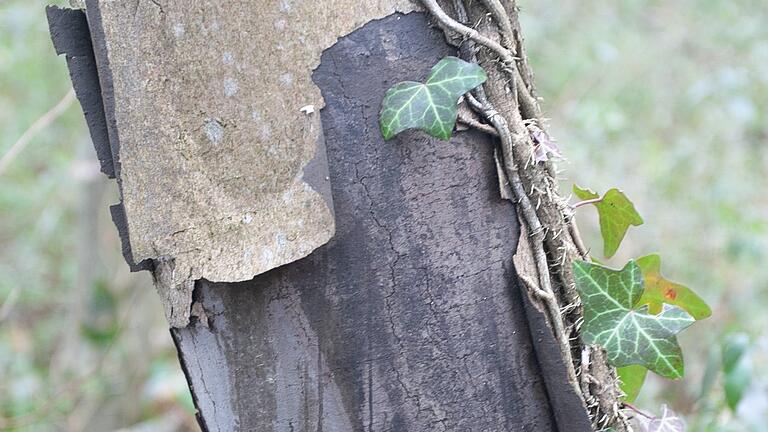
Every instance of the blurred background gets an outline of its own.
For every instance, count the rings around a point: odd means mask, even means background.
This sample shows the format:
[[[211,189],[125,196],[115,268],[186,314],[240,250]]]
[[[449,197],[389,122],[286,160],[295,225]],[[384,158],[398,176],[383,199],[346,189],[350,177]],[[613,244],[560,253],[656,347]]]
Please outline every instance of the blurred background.
[[[39,431],[165,431],[199,430],[194,421],[194,409],[152,281],[147,272],[130,273],[120,254],[120,244],[107,207],[118,200],[116,184],[101,174],[79,105],[70,95],[71,85],[64,57],[56,57],[48,33],[44,7],[48,3],[67,5],[65,1],[31,0],[0,0],[0,430]]]
[[[650,375],[636,406],[657,413],[664,402],[687,419],[690,431],[768,431],[768,262],[768,196],[764,192],[768,167],[768,4],[766,0],[570,1],[521,1],[524,32],[551,129],[565,155],[563,192],[567,194],[573,181],[601,192],[615,186],[624,190],[646,221],[644,226],[632,228],[612,264],[620,267],[627,259],[660,252],[666,277],[695,289],[712,306],[713,316],[684,332],[680,339],[686,358],[686,378],[672,383]],[[128,273],[107,207],[118,200],[115,184],[100,174],[79,106],[69,93],[71,87],[64,59],[55,56],[48,34],[43,5],[64,1],[0,0],[0,430],[195,431],[192,403],[148,273]],[[601,243],[595,210],[581,207],[578,216],[587,244],[599,251]]]

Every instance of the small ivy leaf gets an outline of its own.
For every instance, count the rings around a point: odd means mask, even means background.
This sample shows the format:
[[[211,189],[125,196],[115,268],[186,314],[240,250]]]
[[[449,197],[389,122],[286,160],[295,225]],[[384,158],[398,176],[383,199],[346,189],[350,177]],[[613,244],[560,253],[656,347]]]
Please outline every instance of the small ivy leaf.
[[[732,371],[724,375],[724,386],[726,401],[730,409],[735,412],[746,391],[751,386],[753,371],[751,361],[746,356]]]
[[[648,419],[641,416],[635,417],[639,432],[685,432],[686,428],[686,423],[680,416],[665,405],[662,405],[662,414],[661,416]]]
[[[443,59],[433,67],[425,83],[409,81],[398,83],[387,91],[383,100],[380,113],[380,130],[386,141],[404,130],[414,128],[424,130],[427,134],[443,140],[448,140],[451,136],[457,117],[459,97],[485,82],[487,78],[485,71],[478,65],[464,61],[458,58],[449,56]]]
[[[663,303],[678,306],[687,312],[697,320],[705,319],[711,315],[711,309],[699,296],[686,286],[672,282],[664,278],[661,273],[661,257],[655,253],[637,259],[637,263],[641,268],[644,280],[645,291],[636,306],[648,304],[650,313],[655,314],[661,312]]]
[[[644,222],[632,203],[623,192],[615,188],[606,192],[600,200],[593,203],[598,210],[600,228],[604,243],[604,253],[605,257],[609,258],[613,256],[617,250],[627,231],[630,226],[639,226]],[[587,200],[598,199],[600,195],[589,189],[583,189],[574,184],[573,191],[576,196],[583,200]]]
[[[620,389],[625,395],[623,400],[630,403],[634,402],[638,396],[647,375],[647,369],[640,365],[631,365],[617,368],[617,373],[620,380]]]
[[[657,315],[649,314],[646,306],[636,309],[632,309],[643,292],[643,281],[640,267],[631,259],[623,269],[617,270],[584,261],[573,262],[573,268],[576,288],[582,301],[584,309],[584,320],[582,335],[586,343],[600,345],[605,349],[610,363],[617,367],[639,364],[666,378],[674,379],[681,378],[684,373],[682,353],[675,336],[695,321],[687,312],[674,306],[665,305],[661,313]]]

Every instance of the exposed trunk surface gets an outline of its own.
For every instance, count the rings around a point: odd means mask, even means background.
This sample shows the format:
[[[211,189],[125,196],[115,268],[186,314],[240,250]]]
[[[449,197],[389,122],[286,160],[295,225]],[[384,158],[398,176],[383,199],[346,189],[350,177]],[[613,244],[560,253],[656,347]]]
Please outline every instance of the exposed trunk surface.
[[[243,430],[452,430],[557,430],[553,417],[565,409],[549,402],[535,354],[512,264],[518,231],[512,204],[500,199],[494,166],[492,140],[478,133],[460,133],[450,142],[442,142],[413,133],[386,144],[380,137],[377,125],[379,99],[389,85],[425,72],[442,57],[453,53],[419,13],[370,23],[327,50],[314,76],[327,102],[322,114],[337,224],[336,237],[307,258],[240,284],[199,284],[197,290],[209,327],[199,323],[173,331],[204,417],[212,430],[227,430],[225,419],[238,423]],[[570,411],[570,429],[586,416]],[[565,385],[555,391],[570,391]]]
[[[210,282],[200,275],[211,269],[239,274],[232,266],[185,264],[183,278],[175,274],[174,258],[161,254],[134,267],[153,269],[164,301],[176,294],[169,316],[179,356],[195,400],[201,428],[213,431],[459,431],[587,431],[593,429],[575,373],[582,349],[578,340],[564,343],[575,364],[563,358],[563,341],[555,336],[552,313],[517,276],[540,281],[532,255],[538,245],[545,244],[553,291],[562,306],[573,305],[563,322],[572,337],[579,314],[567,268],[579,254],[570,237],[559,198],[551,193],[551,164],[527,164],[532,148],[526,122],[540,121],[536,100],[516,98],[497,56],[469,45],[431,26],[426,12],[412,12],[370,21],[323,51],[311,78],[321,93],[324,107],[310,116],[303,137],[323,164],[295,177],[313,186],[330,183],[335,235],[305,258],[290,262],[242,282]],[[378,129],[378,110],[386,89],[398,81],[422,79],[438,59],[459,53],[474,58],[488,71],[487,99],[505,119],[519,144],[515,150],[501,145],[500,160],[493,159],[499,138],[473,130],[458,132],[448,143],[429,138],[419,132],[407,132],[385,143]],[[121,103],[109,77],[119,65],[106,61],[108,46],[131,45],[115,34],[93,31],[100,1],[88,2],[90,24],[82,11],[48,10],[56,51],[66,53],[72,77],[106,175],[141,176],[129,162],[121,175],[119,136],[131,155],[150,143],[121,134],[121,112],[109,106]],[[535,94],[513,5],[505,1],[506,10],[490,9],[497,20],[502,13],[510,28],[488,18],[485,7],[499,2],[489,1],[462,9],[462,2],[443,5],[462,21],[473,22],[481,32],[517,49],[521,83],[531,95]],[[518,165],[523,186],[540,204],[536,210],[547,231],[533,230],[517,204],[501,198],[498,164]],[[580,374],[594,423],[611,424],[616,399],[613,381],[594,382]],[[136,195],[131,182],[121,189],[125,203],[112,210],[123,236],[127,259],[132,262],[130,243],[138,234],[128,235],[134,201],[167,199],[160,189],[141,192],[155,196]],[[188,257],[235,256],[244,242],[239,240],[226,251],[188,253],[176,239],[171,249]],[[200,153],[205,173],[227,173],[228,157],[205,158],[210,149]],[[162,21],[179,5],[136,2],[135,9],[152,8]],[[312,217],[287,205],[276,223]],[[225,131],[207,130],[208,119],[197,136],[180,140],[213,139]],[[589,375],[612,375],[598,356]],[[156,118],[159,129],[175,128],[175,118]],[[195,236],[191,245],[221,245],[230,233],[200,244]],[[247,134],[231,144],[259,147]],[[219,228],[215,205],[206,219]],[[273,106],[294,117],[296,107]],[[303,26],[324,26],[305,16]],[[292,2],[284,1],[279,10],[290,10]],[[194,281],[193,304],[186,305]],[[518,248],[522,228],[526,241]],[[174,35],[181,30],[168,21]],[[236,117],[227,127],[238,129]],[[235,98],[224,104],[239,106]],[[281,244],[267,244],[269,252]],[[267,56],[261,62],[278,61]]]

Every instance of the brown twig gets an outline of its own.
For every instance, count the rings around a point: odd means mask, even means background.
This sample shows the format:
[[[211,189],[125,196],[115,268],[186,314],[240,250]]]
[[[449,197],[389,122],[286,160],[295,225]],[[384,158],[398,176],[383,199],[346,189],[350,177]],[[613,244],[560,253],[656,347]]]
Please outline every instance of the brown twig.
[[[463,59],[479,64],[475,44],[484,46],[490,55],[480,51],[487,66],[494,65],[496,70],[488,70],[495,78],[487,83],[502,111],[498,113],[489,102],[482,86],[465,95],[466,103],[497,129],[502,144],[503,164],[500,174],[507,177],[512,196],[517,202],[522,225],[529,228],[531,235],[530,249],[537,273],[546,275],[546,282],[540,278],[537,290],[528,289],[529,295],[537,297],[542,302],[566,364],[569,383],[589,403],[590,418],[595,427],[608,424],[623,432],[630,429],[625,416],[619,412],[613,384],[610,388],[605,387],[595,394],[581,390],[570,348],[582,348],[578,336],[571,341],[563,328],[569,319],[567,310],[577,309],[579,300],[573,285],[572,275],[567,264],[571,257],[569,250],[575,249],[586,259],[589,253],[584,247],[577,230],[568,226],[571,215],[567,213],[568,206],[555,191],[557,174],[552,162],[534,163],[529,167],[532,142],[524,122],[534,121],[543,127],[541,113],[532,83],[525,80],[522,73],[531,81],[532,73],[528,67],[519,31],[514,26],[515,49],[510,51],[489,39],[489,35],[502,32],[498,21],[496,30],[484,25],[484,34],[457,22],[443,11],[435,0],[421,0],[425,7],[433,16],[451,43],[457,43]],[[587,379],[593,381],[611,371],[599,353],[592,352]],[[465,23],[469,20],[462,0],[452,0],[457,20]],[[487,5],[494,0],[481,0],[483,5],[477,12],[484,24],[489,17],[497,21]],[[559,228],[554,233],[541,231],[541,220]],[[551,301],[540,295],[546,289],[553,293]],[[559,300],[567,303],[562,312],[557,306]],[[555,292],[552,278],[559,283],[560,291]],[[521,282],[528,287],[534,285],[531,280],[525,279]],[[565,224],[562,228],[569,231],[563,236],[559,220]],[[463,38],[448,37],[450,32],[456,33]],[[515,1],[503,7],[515,9]],[[554,263],[550,271],[548,253]],[[513,97],[513,101],[504,100],[506,94]],[[522,178],[531,183],[524,188]],[[573,242],[566,241],[569,236]],[[544,208],[540,209],[543,200]]]
[[[635,406],[629,403],[623,401],[622,405],[627,408],[644,417],[650,419],[654,419],[655,417],[648,414],[644,412]]]
[[[514,31],[510,19],[503,6],[499,0],[482,0],[483,3],[490,12],[499,28],[499,32],[502,38],[502,43],[511,51],[514,56],[515,50]]]
[[[29,143],[36,135],[47,127],[60,116],[62,115],[75,99],[74,91],[70,90],[54,107],[40,117],[29,127],[0,159],[0,174],[1,176],[15,158]]]
[[[475,29],[466,26],[450,17],[439,5],[436,0],[421,0],[425,7],[441,25],[449,30],[484,46],[499,56],[503,63],[503,69],[509,76],[521,109],[521,112],[525,119],[537,119],[540,115],[540,110],[537,100],[531,93],[517,67],[516,58],[513,52],[495,41],[483,35]]]
[[[504,168],[514,196],[532,238],[531,244],[538,273],[540,290],[549,295],[545,297],[539,296],[543,301],[547,309],[556,339],[560,346],[560,350],[565,362],[570,381],[576,390],[580,391],[576,376],[570,349],[570,342],[564,327],[559,305],[552,287],[547,259],[544,249],[544,230],[539,220],[534,207],[525,191],[512,154],[515,143],[506,120],[490,105],[481,88],[478,90],[479,102],[485,107],[482,113],[498,132],[500,137]]]
[[[444,26],[450,30],[474,41],[490,49],[499,55],[507,65],[514,65],[514,57],[509,50],[498,43],[484,36],[474,29],[466,26],[456,21],[447,14],[438,4],[436,0],[422,0],[422,3],[429,12]]]
[[[535,283],[526,276],[519,273],[519,278],[521,279],[528,290],[534,295],[539,298],[548,302],[556,301],[554,294],[543,290],[538,288]]]

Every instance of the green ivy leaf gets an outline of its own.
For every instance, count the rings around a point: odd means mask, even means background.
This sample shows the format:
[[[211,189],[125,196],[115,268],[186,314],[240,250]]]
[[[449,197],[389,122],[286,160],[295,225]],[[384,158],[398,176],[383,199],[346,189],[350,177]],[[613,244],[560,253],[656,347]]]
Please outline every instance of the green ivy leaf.
[[[459,99],[462,95],[486,81],[487,75],[480,66],[450,56],[443,59],[433,67],[425,83],[409,81],[398,83],[388,90],[383,100],[380,115],[380,128],[384,139],[388,140],[404,130],[414,128],[423,130],[430,135],[446,141],[451,137],[457,116]]]
[[[640,365],[631,365],[617,368],[617,374],[620,380],[620,388],[625,395],[623,400],[630,403],[634,402],[638,396],[647,375],[647,369]]]
[[[644,279],[645,291],[636,306],[648,304],[651,315],[661,313],[663,304],[668,304],[678,306],[687,312],[697,320],[703,319],[711,316],[711,309],[699,296],[686,286],[669,281],[663,277],[660,270],[661,264],[661,257],[655,253],[637,259],[637,263],[641,268]]]
[[[737,365],[749,348],[750,343],[749,338],[745,333],[736,333],[728,335],[722,349],[722,360],[723,370],[727,373],[735,369]]]
[[[737,333],[728,336],[722,349],[722,359],[724,378],[724,387],[727,404],[732,411],[735,411],[745,392],[751,384],[753,371],[751,360],[748,352],[750,344],[748,336],[743,333]]]
[[[599,194],[587,188],[582,188],[575,184],[574,183],[573,189],[574,194],[579,198],[583,200],[590,200],[599,198]]]
[[[643,281],[641,269],[635,262],[630,260],[622,270],[615,270],[596,264],[583,261],[574,262],[573,266],[576,288],[581,298],[584,309],[584,323],[582,329],[582,336],[587,344],[597,344],[605,349],[610,363],[617,367],[639,364],[664,377],[672,379],[681,378],[684,373],[682,353],[676,339],[675,335],[692,324],[694,320],[688,313],[678,307],[666,305],[658,316],[648,313],[647,305],[635,310],[634,306],[643,294]]]
[[[739,362],[734,370],[724,375],[724,388],[726,397],[726,401],[730,409],[735,412],[746,391],[751,384],[753,372],[751,362],[746,357],[743,361]]]
[[[614,187],[604,194],[601,200],[593,203],[598,210],[600,228],[604,243],[604,255],[609,258],[615,254],[629,227],[643,225],[643,220],[634,207],[633,203],[629,200],[623,192]],[[583,200],[599,199],[600,195],[589,189],[583,189],[574,184],[573,191],[576,196]]]

